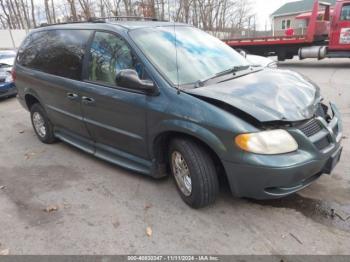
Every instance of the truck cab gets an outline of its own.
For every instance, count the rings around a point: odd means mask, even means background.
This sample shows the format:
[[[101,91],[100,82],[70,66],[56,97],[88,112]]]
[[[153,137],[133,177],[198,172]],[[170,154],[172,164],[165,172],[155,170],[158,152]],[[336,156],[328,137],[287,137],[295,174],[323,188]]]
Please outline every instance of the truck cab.
[[[313,58],[320,60],[326,58],[350,58],[350,0],[337,0],[333,10],[330,3],[319,0],[314,0],[313,8],[311,12],[299,15],[295,19],[307,19],[307,27],[306,34],[296,35],[272,36],[243,39],[223,39],[224,42],[233,48],[240,49],[255,55],[266,56],[277,56],[279,61],[283,61],[286,59],[291,59],[298,55],[300,59]]]
[[[330,37],[330,41],[329,50],[339,50],[341,51],[350,50],[350,1],[338,1],[336,5],[332,23],[331,26]]]

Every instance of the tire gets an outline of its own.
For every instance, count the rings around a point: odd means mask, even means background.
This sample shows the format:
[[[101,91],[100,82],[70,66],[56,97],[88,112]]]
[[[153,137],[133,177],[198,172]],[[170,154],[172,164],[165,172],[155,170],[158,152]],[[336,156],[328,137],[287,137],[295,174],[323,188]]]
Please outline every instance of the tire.
[[[286,60],[286,58],[285,54],[278,54],[278,61],[281,61],[282,62]]]
[[[294,58],[294,54],[293,53],[289,53],[289,55],[287,52],[286,59],[293,59]]]
[[[52,124],[48,118],[46,113],[42,106],[40,104],[36,103],[36,104],[32,105],[30,109],[31,117],[31,121],[35,132],[40,141],[46,144],[51,144],[57,141],[56,140],[53,130],[55,130],[54,129]],[[42,128],[40,128],[34,123],[40,120],[42,120]]]
[[[218,179],[216,169],[213,160],[207,150],[199,144],[194,141],[187,139],[177,138],[171,141],[169,153],[169,161],[172,175],[173,175],[178,191],[186,204],[193,208],[199,208],[207,206],[213,203],[216,199],[219,189]],[[189,172],[187,177],[190,177],[190,187],[187,179],[182,179],[182,187],[181,185],[179,173],[181,170],[185,170]],[[181,166],[183,168],[175,168]],[[178,160],[181,162],[176,162]]]

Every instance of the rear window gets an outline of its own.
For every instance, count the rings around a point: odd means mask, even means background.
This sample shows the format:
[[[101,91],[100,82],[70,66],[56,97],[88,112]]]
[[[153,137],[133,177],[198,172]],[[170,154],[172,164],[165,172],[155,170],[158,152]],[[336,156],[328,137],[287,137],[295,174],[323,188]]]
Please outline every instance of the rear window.
[[[18,53],[17,63],[23,66],[51,74],[77,80],[81,79],[83,59],[86,47],[91,31],[89,30],[51,30],[34,33],[30,35],[24,42]]]

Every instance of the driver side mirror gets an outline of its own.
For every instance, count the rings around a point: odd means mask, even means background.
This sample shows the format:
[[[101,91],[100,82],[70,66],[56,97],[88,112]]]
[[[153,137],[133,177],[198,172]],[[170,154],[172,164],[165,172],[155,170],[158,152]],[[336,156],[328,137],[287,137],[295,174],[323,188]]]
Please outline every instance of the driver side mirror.
[[[125,69],[119,71],[116,76],[116,82],[117,86],[123,87],[136,90],[140,90],[148,93],[152,93],[156,91],[156,87],[153,82],[154,81],[148,80],[141,80],[138,75],[136,71],[132,69]]]

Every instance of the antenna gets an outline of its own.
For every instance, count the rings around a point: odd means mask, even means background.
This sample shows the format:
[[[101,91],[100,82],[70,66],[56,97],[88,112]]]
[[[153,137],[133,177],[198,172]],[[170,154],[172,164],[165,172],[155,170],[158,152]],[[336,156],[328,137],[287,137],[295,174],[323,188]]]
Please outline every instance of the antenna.
[[[178,61],[177,46],[177,42],[176,31],[175,20],[173,24],[174,28],[174,33],[175,41],[174,45],[175,43],[175,56],[177,76],[177,85],[176,87],[177,91],[178,96],[181,92],[179,81],[179,76]]]

